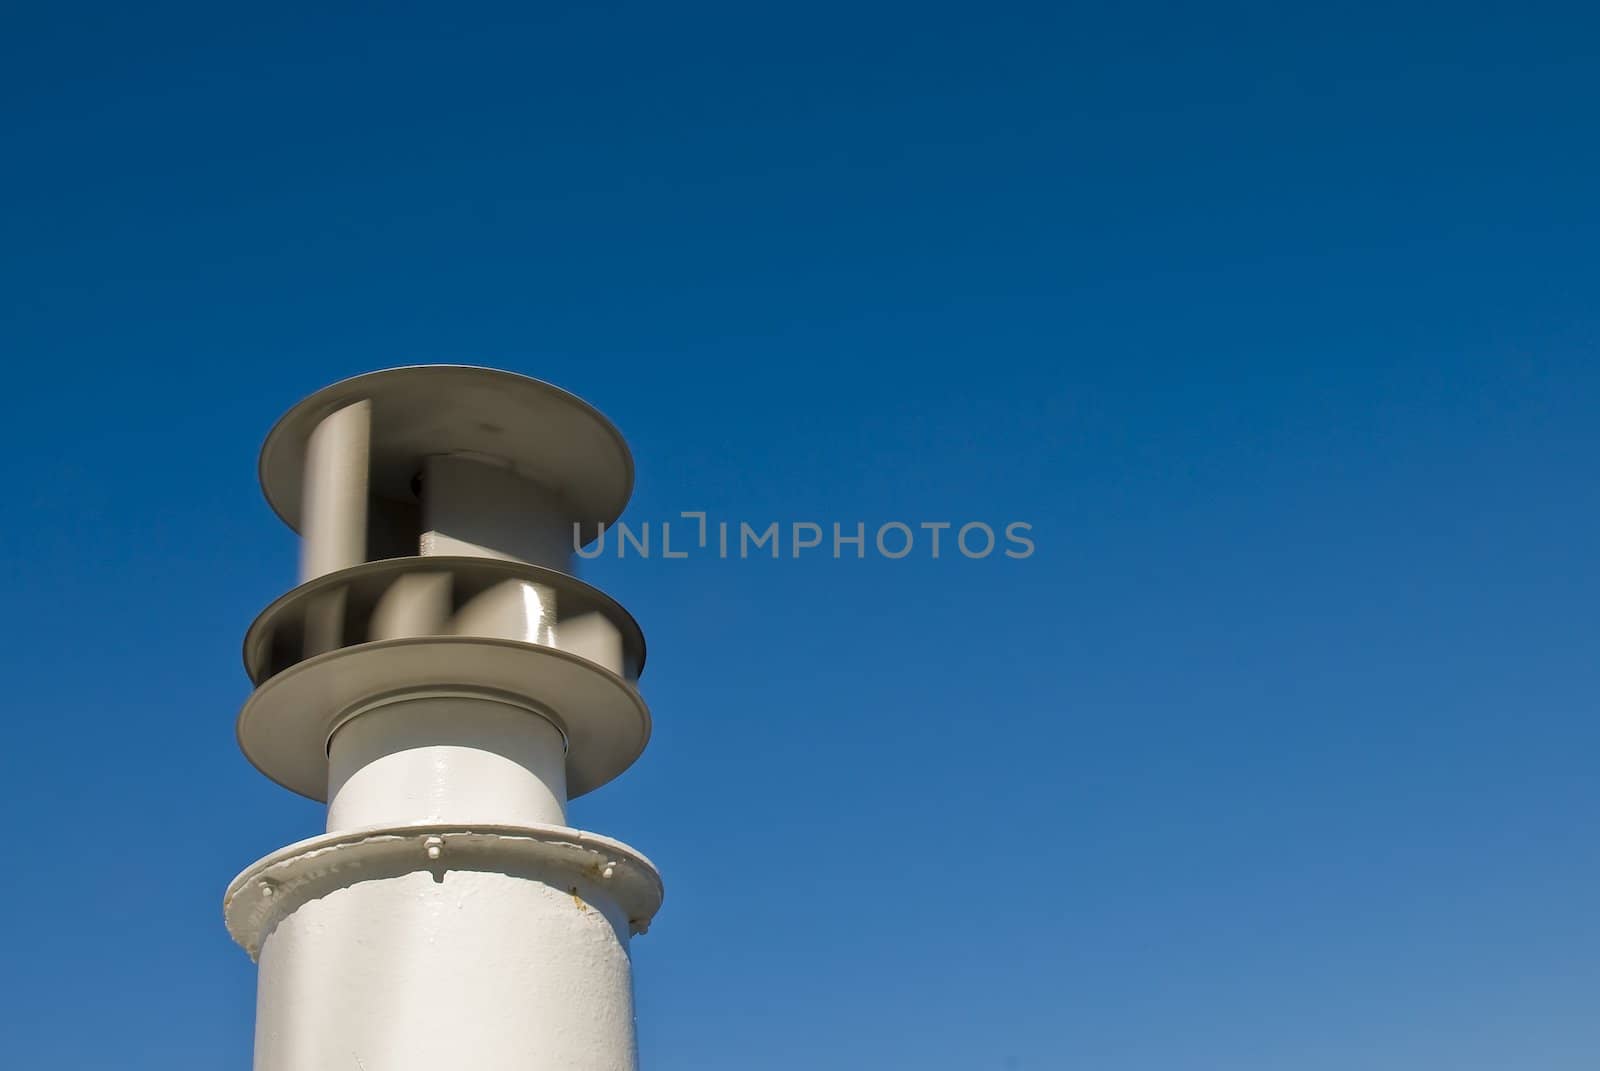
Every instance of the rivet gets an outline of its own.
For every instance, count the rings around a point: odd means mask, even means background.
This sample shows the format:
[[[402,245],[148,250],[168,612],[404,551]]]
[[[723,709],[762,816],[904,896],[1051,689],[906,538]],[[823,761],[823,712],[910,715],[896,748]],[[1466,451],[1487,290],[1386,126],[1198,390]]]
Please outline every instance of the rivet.
[[[430,860],[436,860],[440,858],[443,852],[444,842],[441,836],[429,836],[424,842],[425,853]]]

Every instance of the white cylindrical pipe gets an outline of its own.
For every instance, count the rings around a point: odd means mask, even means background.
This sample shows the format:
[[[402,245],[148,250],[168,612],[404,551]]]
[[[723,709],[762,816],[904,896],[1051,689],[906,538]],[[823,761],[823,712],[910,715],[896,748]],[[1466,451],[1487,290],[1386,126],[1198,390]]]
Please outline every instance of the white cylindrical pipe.
[[[357,714],[336,729],[329,745],[328,831],[425,823],[566,824],[565,736],[554,723],[534,711],[493,698],[473,696],[426,696],[395,699]]]
[[[626,922],[617,906],[596,890],[556,871],[543,875],[422,868],[403,875],[336,882],[275,922],[260,950],[255,1071],[632,1071],[637,1061]]]
[[[302,538],[301,582],[365,562],[371,426],[371,403],[363,400],[326,416],[316,427],[307,441],[303,473],[301,534]]]
[[[523,580],[507,580],[499,583],[473,597],[456,612],[450,623],[450,631],[456,635],[496,637],[552,646],[556,645],[557,612],[555,591],[552,587]]]
[[[449,572],[432,573],[412,573],[400,576],[391,583],[375,605],[369,623],[369,639],[376,640],[443,634],[451,612],[452,576]]]
[[[628,675],[629,669],[625,662],[622,636],[615,624],[602,612],[588,612],[560,622],[557,644],[561,649],[576,654],[598,664],[620,676]]]

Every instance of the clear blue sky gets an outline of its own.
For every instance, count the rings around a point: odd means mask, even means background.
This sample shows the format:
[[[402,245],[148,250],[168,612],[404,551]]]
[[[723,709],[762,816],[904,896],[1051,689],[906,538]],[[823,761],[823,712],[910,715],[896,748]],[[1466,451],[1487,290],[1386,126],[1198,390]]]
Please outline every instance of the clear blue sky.
[[[255,971],[219,918],[224,884],[254,858],[320,829],[322,810],[257,776],[234,746],[242,630],[294,578],[295,542],[258,497],[253,460],[270,422],[301,395],[347,374],[395,364],[451,360],[508,367],[573,389],[618,421],[639,461],[632,522],[700,508],[736,520],[1032,522],[1038,551],[1028,560],[597,561],[585,570],[644,624],[657,736],[632,772],[572,808],[575,823],[635,843],[663,867],[669,899],[635,954],[642,1054],[650,1071],[846,1068],[1325,1071],[1592,1069],[1600,1045],[1596,570],[1600,307],[1600,27],[1588,5],[702,5],[60,5],[13,7],[0,34],[6,163],[0,178],[6,729],[0,772],[6,818],[0,1010],[7,1066],[241,1070],[250,1060]]]

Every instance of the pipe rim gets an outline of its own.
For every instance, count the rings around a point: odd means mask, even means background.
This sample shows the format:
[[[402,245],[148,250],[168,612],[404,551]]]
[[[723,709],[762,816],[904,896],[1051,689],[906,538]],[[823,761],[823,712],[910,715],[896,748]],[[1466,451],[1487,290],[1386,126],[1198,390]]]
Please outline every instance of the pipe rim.
[[[436,869],[440,871],[488,869],[502,873],[511,858],[560,873],[563,884],[573,879],[593,890],[605,890],[627,914],[631,934],[644,934],[665,898],[659,871],[646,856],[619,840],[563,825],[427,824],[363,828],[322,835],[288,845],[251,864],[231,881],[224,895],[223,910],[228,932],[254,959],[275,920],[297,907],[295,890],[320,877],[343,871],[351,883],[369,877]],[[429,855],[429,846],[438,847],[438,855]]]

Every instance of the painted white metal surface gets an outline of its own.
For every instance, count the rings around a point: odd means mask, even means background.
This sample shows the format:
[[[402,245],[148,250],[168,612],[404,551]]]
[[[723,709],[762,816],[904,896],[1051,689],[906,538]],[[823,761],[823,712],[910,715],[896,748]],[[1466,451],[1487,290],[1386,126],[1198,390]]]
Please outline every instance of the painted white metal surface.
[[[329,833],[286,846],[251,865],[231,882],[224,899],[224,913],[230,935],[255,958],[282,918],[330,888],[359,880],[376,880],[426,868],[438,880],[449,873],[488,870],[537,878],[570,892],[575,883],[585,895],[603,896],[620,906],[631,934],[646,933],[663,896],[659,873],[645,856],[616,839],[563,826],[474,825],[433,824]]]
[[[455,634],[469,636],[493,636],[552,646],[557,646],[557,594],[550,586],[518,579],[505,581],[478,594],[462,606],[450,620],[450,631]]]
[[[511,822],[531,825],[564,823],[566,806],[566,741],[562,730],[548,717],[524,705],[472,696],[424,696],[380,701],[352,713],[334,732],[329,745],[328,831],[437,822]]]
[[[615,520],[632,488],[632,461],[617,431],[587,404],[544,384],[506,373],[452,366],[394,370],[357,377],[313,395],[278,422],[262,452],[261,478],[271,504],[306,536],[303,584],[264,611],[246,638],[246,664],[258,688],[238,717],[240,747],[265,774],[300,793],[329,801],[326,834],[270,854],[233,880],[223,905],[229,931],[260,962],[255,1071],[630,1071],[637,1065],[628,941],[646,930],[661,901],[660,877],[647,859],[617,841],[566,827],[566,801],[619,775],[641,754],[651,718],[634,684],[643,659],[643,636],[619,605],[570,577],[572,532]]]
[[[546,883],[492,872],[450,874],[438,882],[424,869],[392,878],[348,884],[308,902],[278,924],[260,953],[255,1071],[600,1071],[631,1071],[637,1064],[629,962],[622,921],[608,904],[592,904]]]
[[[573,532],[564,510],[550,493],[506,467],[472,457],[437,455],[425,459],[420,484],[422,507],[421,555],[461,555],[511,559],[569,572],[573,549]]]
[[[370,438],[370,403],[361,399],[324,417],[310,434],[305,450],[303,482],[301,580],[309,580],[365,561]]]
[[[359,1067],[397,1071],[435,1071],[441,1067],[500,1071],[622,1071],[636,1066],[628,940],[645,929],[661,898],[659,878],[649,861],[613,839],[554,826],[462,828],[436,825],[324,836],[284,848],[234,879],[224,905],[230,932],[259,962],[256,1071],[331,1071]]]

